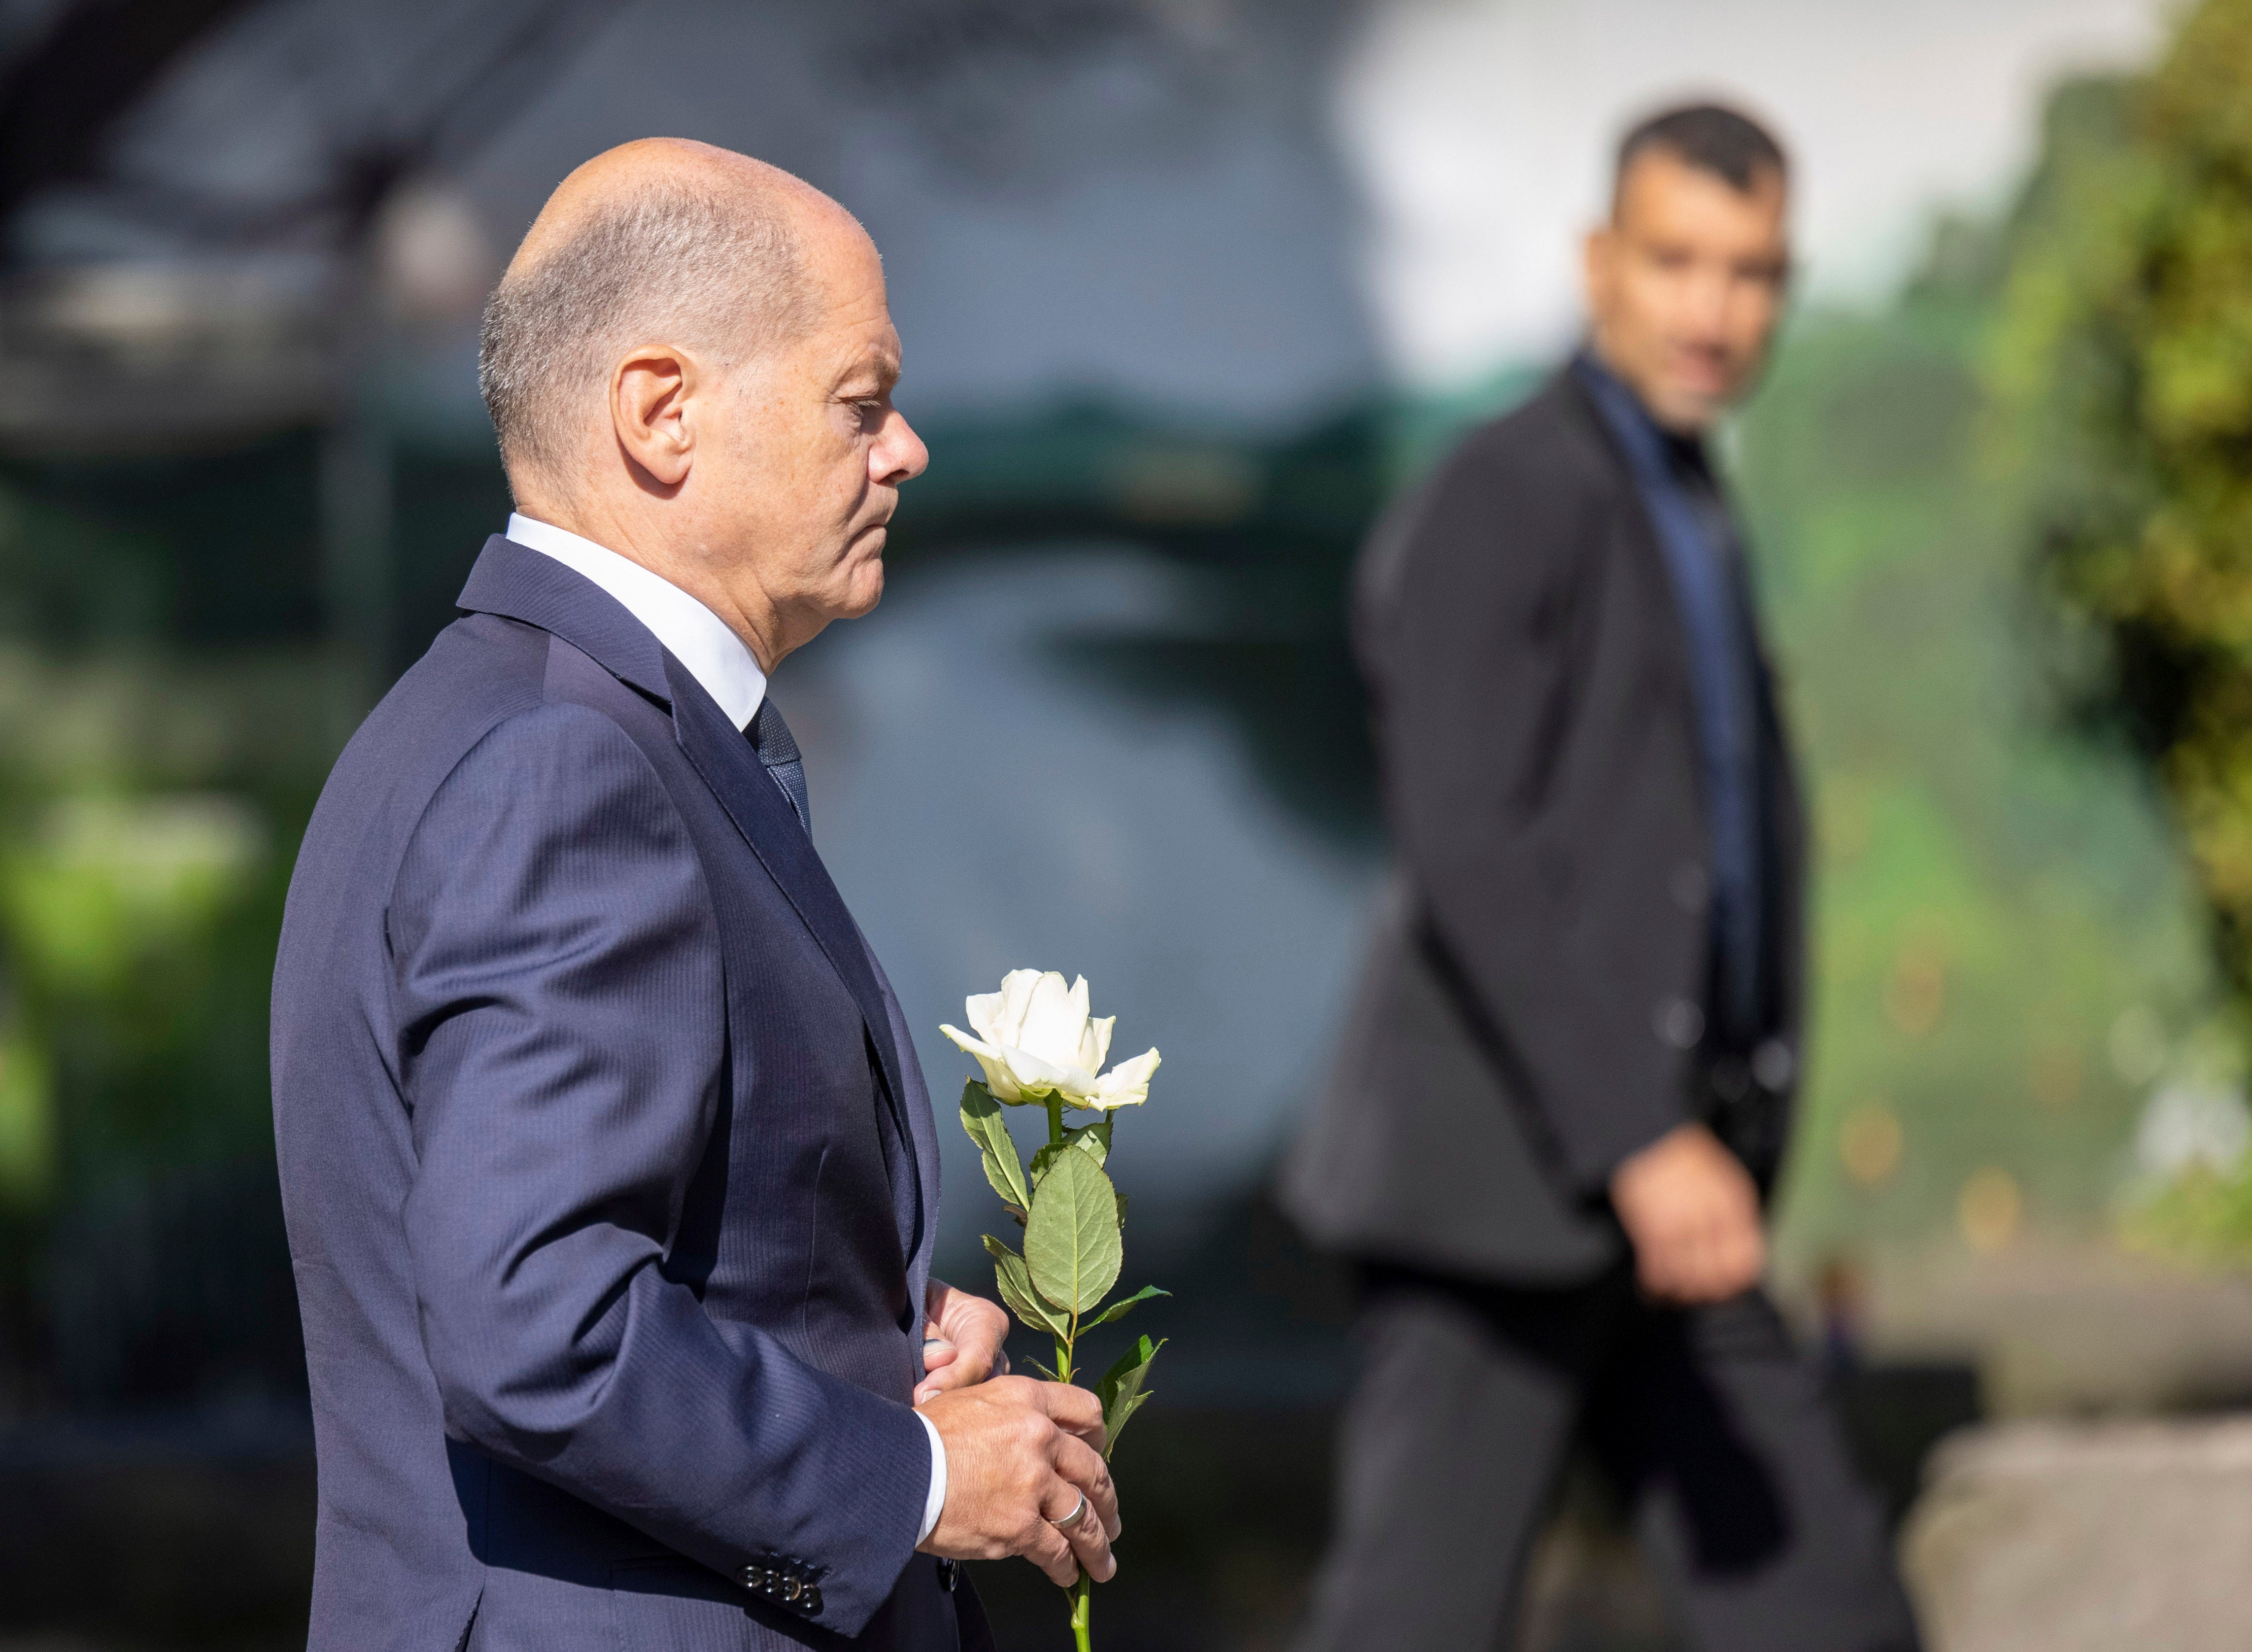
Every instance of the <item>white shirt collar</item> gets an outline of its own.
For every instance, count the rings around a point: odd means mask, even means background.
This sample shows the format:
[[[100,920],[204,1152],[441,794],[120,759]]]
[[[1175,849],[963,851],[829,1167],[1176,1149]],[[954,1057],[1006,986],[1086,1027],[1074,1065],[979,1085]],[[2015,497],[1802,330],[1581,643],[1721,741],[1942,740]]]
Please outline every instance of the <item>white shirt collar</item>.
[[[747,729],[763,700],[768,680],[754,658],[736,633],[699,600],[650,570],[587,539],[517,512],[510,515],[505,538],[554,559],[589,579],[629,610],[694,677],[738,729]]]

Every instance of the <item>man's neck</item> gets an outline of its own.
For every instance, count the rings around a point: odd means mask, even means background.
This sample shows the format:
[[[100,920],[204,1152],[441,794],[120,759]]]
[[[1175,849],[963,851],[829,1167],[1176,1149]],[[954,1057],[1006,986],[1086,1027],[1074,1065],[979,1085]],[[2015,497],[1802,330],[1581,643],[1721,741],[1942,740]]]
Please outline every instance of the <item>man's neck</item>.
[[[771,605],[750,599],[710,575],[703,566],[672,554],[671,536],[662,533],[640,513],[605,509],[600,501],[580,505],[528,495],[520,498],[518,507],[522,513],[582,538],[635,563],[694,597],[728,626],[748,649],[762,672],[770,675],[790,649],[782,645],[778,618]]]

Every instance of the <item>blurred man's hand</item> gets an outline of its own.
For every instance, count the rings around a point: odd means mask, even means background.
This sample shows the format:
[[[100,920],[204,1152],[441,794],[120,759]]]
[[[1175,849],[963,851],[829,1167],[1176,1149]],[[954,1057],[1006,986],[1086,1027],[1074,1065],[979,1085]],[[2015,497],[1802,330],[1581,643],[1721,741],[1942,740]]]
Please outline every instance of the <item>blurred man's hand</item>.
[[[1621,1164],[1609,1182],[1612,1204],[1634,1248],[1641,1287],[1652,1297],[1686,1304],[1713,1302],[1735,1296],[1757,1283],[1765,1271],[1766,1244],[1755,1187],[1743,1166],[1702,1124],[1680,1125]]]

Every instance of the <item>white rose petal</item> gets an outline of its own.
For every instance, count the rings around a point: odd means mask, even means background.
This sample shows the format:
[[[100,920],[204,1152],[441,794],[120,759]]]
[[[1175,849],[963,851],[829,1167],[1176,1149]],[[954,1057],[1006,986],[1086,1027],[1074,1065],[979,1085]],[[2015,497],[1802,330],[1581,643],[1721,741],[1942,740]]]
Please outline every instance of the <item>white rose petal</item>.
[[[1088,980],[1081,975],[1067,986],[1060,973],[1018,969],[1004,976],[999,993],[973,995],[965,1000],[965,1013],[977,1037],[945,1025],[941,1032],[977,1061],[994,1098],[1013,1105],[1054,1098],[1075,1108],[1103,1111],[1143,1103],[1160,1057],[1154,1049],[1097,1077],[1110,1046],[1116,1017],[1091,1018]]]
[[[1076,1063],[1086,1021],[1084,983],[1077,993],[1067,987],[1060,974],[1052,972],[1041,975],[1033,985],[1018,1037],[1003,1041],[1053,1063]]]
[[[1105,1061],[1116,1017],[1088,1020],[1081,1042],[1078,1064],[1089,1073],[1100,1072]]]
[[[1099,1079],[1086,1105],[1106,1112],[1121,1106],[1138,1105],[1146,1100],[1151,1077],[1162,1061],[1158,1050],[1154,1048],[1139,1056],[1120,1063]]]
[[[942,1025],[941,1033],[977,1061],[985,1076],[987,1086],[997,1100],[1011,1105],[1021,1105],[1054,1094],[1061,1094],[1075,1106],[1086,1105],[1081,1099],[1094,1090],[1096,1080],[1076,1066],[1053,1063],[1033,1052],[1005,1046],[995,1046],[971,1037],[951,1026]]]
[[[984,1074],[988,1089],[997,1100],[1011,1105],[1019,1105],[1027,1100],[1017,1084],[1002,1050],[970,1036],[949,1025],[942,1024],[941,1033],[977,1060]]]
[[[1028,1096],[1045,1096],[1051,1093],[1060,1093],[1074,1102],[1094,1087],[1094,1078],[1074,1068],[1053,1064],[1033,1052],[1004,1048],[1002,1052],[1020,1089]]]
[[[1022,1047],[1023,1029],[1034,993],[1042,978],[1040,971],[1018,970],[1004,976],[1001,993],[1002,1002],[988,1039],[998,1046]]]
[[[992,1045],[1004,1042],[1001,1024],[1004,994],[997,993],[973,995],[965,1000],[966,1017],[978,1038]]]

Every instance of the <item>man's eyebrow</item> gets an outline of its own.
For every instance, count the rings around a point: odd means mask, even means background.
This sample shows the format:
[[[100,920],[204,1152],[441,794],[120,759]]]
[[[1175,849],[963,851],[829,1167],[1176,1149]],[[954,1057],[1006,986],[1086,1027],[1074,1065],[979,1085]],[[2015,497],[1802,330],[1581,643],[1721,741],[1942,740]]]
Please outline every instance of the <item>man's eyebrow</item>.
[[[879,393],[886,393],[894,387],[900,375],[900,361],[897,353],[887,349],[865,354],[857,359],[840,379],[840,384],[849,384],[865,376],[871,376],[875,380]]]

